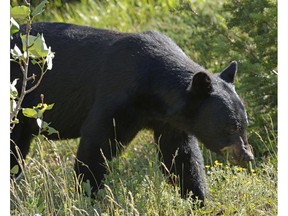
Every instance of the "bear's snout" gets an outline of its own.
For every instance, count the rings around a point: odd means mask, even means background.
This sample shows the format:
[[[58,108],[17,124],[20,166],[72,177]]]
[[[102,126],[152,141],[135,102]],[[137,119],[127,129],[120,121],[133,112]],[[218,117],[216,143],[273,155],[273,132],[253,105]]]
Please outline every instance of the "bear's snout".
[[[251,146],[249,144],[245,145],[241,144],[235,144],[228,146],[221,149],[220,152],[227,157],[230,163],[234,165],[245,166],[250,161],[254,160],[254,156],[252,152]]]

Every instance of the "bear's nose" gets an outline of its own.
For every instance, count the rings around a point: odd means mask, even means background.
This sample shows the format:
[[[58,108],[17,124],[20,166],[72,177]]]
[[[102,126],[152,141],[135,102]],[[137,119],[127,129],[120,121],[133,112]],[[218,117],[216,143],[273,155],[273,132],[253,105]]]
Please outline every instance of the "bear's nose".
[[[220,150],[223,155],[228,155],[228,159],[232,164],[237,165],[244,166],[248,164],[248,162],[254,160],[254,156],[249,145],[241,145],[233,144],[235,145],[227,146]]]
[[[244,161],[248,162],[254,160],[254,154],[253,156],[252,152],[249,152],[242,155],[242,161]]]
[[[244,152],[242,153],[243,157],[242,155],[244,161],[250,161],[254,160],[254,156],[251,149],[253,148],[248,144],[249,145],[245,145],[243,149]]]

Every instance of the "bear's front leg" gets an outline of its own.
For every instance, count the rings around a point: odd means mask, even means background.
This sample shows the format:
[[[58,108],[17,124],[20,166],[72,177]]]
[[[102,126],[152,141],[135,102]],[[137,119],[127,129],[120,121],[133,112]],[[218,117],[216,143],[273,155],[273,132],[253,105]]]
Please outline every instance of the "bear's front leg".
[[[189,192],[193,193],[192,198],[201,201],[201,207],[204,203],[204,199],[207,197],[203,158],[199,148],[197,140],[195,137],[187,135],[185,132],[172,128],[167,125],[160,127],[156,127],[154,130],[155,141],[159,143],[162,157],[164,161],[166,167],[169,171],[174,173],[179,176],[181,195],[184,199]]]
[[[178,154],[175,159],[176,171],[180,169],[179,174],[180,178],[181,192],[182,197],[185,197],[188,192],[193,191],[193,198],[202,201],[201,206],[204,204],[204,200],[207,196],[207,192],[205,174],[203,157],[201,152],[196,138],[192,136],[188,136],[188,141],[182,145],[179,149]]]

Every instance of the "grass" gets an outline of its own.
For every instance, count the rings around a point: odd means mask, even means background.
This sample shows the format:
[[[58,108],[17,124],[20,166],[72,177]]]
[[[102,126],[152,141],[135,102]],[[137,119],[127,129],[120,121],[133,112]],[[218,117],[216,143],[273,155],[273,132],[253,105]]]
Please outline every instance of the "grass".
[[[37,213],[43,215],[258,215],[277,215],[277,172],[275,160],[267,160],[258,164],[252,168],[248,169],[228,165],[213,158],[213,164],[206,164],[206,171],[209,190],[209,197],[204,208],[193,208],[193,204],[190,199],[185,200],[180,198],[179,188],[166,183],[165,178],[161,173],[157,147],[153,142],[150,131],[142,131],[127,148],[123,154],[106,164],[108,172],[105,178],[105,187],[99,191],[95,200],[91,199],[80,194],[76,191],[73,165],[76,151],[79,140],[57,141],[34,142],[32,152],[36,154],[27,158],[31,162],[22,179],[18,182],[11,181],[11,215],[33,215]]]
[[[75,180],[73,165],[79,140],[64,140],[55,142],[48,140],[43,142],[36,139],[26,162],[30,164],[23,177],[19,182],[11,181],[10,191],[11,195],[11,215],[155,215],[256,215],[277,215],[277,154],[276,150],[277,136],[272,122],[267,121],[267,127],[254,127],[249,133],[251,144],[257,146],[257,150],[268,154],[261,154],[251,166],[245,169],[227,164],[224,160],[202,147],[206,167],[207,181],[209,189],[209,198],[203,208],[194,207],[190,199],[180,199],[179,188],[167,184],[159,168],[161,163],[158,159],[158,151],[150,131],[142,131],[127,148],[124,153],[106,164],[109,171],[105,178],[105,187],[99,191],[95,200],[81,195],[76,189],[79,182]],[[190,51],[193,44],[185,35],[193,34],[194,29],[189,26],[196,24],[189,17],[196,16],[193,10],[184,3],[174,0],[148,0],[144,1],[136,0],[110,1],[106,4],[101,1],[83,0],[79,3],[64,4],[60,7],[55,7],[57,0],[48,7],[45,13],[36,21],[56,21],[73,23],[130,32],[158,29],[170,36],[183,48],[186,53],[196,60],[199,53]],[[193,9],[210,11],[222,5],[211,1],[195,1]],[[88,190],[84,186],[83,190]]]

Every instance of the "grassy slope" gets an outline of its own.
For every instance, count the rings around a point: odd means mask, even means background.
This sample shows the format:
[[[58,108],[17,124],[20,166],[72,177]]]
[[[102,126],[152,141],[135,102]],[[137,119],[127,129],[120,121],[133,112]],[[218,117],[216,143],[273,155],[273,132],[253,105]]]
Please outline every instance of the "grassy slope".
[[[194,208],[190,200],[184,200],[180,198],[178,186],[173,187],[165,182],[165,178],[160,171],[156,145],[152,141],[151,132],[145,131],[140,133],[121,156],[106,164],[110,172],[106,176],[104,189],[100,190],[96,202],[80,195],[75,191],[73,178],[74,174],[73,167],[74,156],[79,140],[52,142],[44,142],[39,146],[35,141],[33,152],[37,153],[32,158],[28,158],[32,163],[27,171],[25,178],[16,184],[11,183],[11,204],[13,215],[23,215],[39,213],[46,215],[143,215],[213,215],[221,215],[276,215],[276,194],[277,174],[274,165],[269,161],[261,163],[256,168],[251,170],[225,165],[216,161],[211,165],[206,166],[210,197],[203,209]]]
[[[35,141],[33,149],[34,155],[30,158],[32,162],[24,178],[16,184],[12,182],[11,187],[11,210],[13,215],[23,215],[39,213],[45,215],[217,215],[277,215],[277,183],[276,156],[275,152],[269,152],[269,156],[258,161],[249,169],[229,166],[216,161],[217,157],[203,148],[206,165],[210,197],[203,209],[193,208],[191,201],[181,199],[179,195],[179,189],[165,183],[165,178],[159,170],[160,163],[157,156],[157,148],[153,143],[151,134],[148,130],[140,133],[134,141],[122,155],[106,165],[111,172],[106,177],[105,183],[107,186],[99,192],[96,202],[80,195],[75,190],[73,178],[73,162],[79,140],[52,142],[43,142],[40,146]],[[85,1],[81,4],[71,5],[64,5],[60,11],[55,9],[49,8],[45,16],[40,18],[41,21],[62,21],[124,31],[140,31],[150,29],[160,29],[177,41],[187,53],[194,58],[198,56],[190,53],[185,40],[178,32],[189,32],[189,24],[182,22],[181,13],[175,13],[173,9],[178,8],[177,1],[173,0],[159,1],[154,0],[142,1],[123,0],[118,3],[110,3],[108,7],[104,7],[92,1]],[[271,142],[263,144],[264,148],[270,145],[275,145],[276,141],[275,135],[268,131],[266,136],[272,137]],[[202,6],[208,1],[199,1],[196,5]]]

